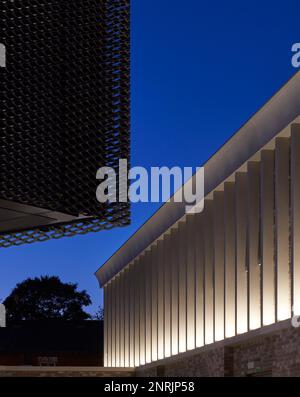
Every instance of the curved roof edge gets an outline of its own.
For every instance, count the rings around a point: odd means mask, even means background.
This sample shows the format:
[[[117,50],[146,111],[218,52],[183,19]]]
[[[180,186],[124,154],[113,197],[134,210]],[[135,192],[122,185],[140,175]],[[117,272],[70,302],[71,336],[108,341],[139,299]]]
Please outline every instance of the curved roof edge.
[[[300,70],[255,114],[204,164],[205,174],[205,197],[217,187],[245,162],[289,124],[295,120],[300,114]],[[124,268],[142,252],[154,241],[160,237],[165,231],[185,215],[185,209],[186,203],[181,203],[167,202],[134,233],[111,257],[95,274],[102,287]]]

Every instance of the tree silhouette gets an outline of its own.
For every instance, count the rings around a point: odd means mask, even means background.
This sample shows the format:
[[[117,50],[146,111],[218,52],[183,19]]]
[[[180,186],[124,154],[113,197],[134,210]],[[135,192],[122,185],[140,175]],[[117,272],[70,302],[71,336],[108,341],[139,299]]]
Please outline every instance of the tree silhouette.
[[[103,307],[99,306],[98,310],[96,312],[92,317],[93,320],[103,321],[104,319],[104,311]]]
[[[70,283],[64,283],[57,277],[41,276],[43,277],[33,279],[29,278],[18,284],[16,286],[8,297],[3,302],[7,311],[7,321],[11,322],[23,320],[40,320],[51,319],[74,320],[81,320],[90,319],[90,315],[83,310],[83,307],[91,304],[91,298],[85,290],[81,291],[77,291],[78,285]]]

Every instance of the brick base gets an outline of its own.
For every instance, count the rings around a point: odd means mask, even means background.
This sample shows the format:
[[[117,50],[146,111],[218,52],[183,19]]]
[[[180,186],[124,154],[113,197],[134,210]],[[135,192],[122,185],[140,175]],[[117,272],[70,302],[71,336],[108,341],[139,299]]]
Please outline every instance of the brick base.
[[[223,342],[218,342],[212,345],[168,359],[163,360],[157,363],[138,368],[136,371],[137,376],[154,376],[177,377],[183,376],[204,377],[256,377],[268,376],[279,377],[300,376],[300,328],[292,328],[290,320],[253,331],[246,334],[229,339]]]

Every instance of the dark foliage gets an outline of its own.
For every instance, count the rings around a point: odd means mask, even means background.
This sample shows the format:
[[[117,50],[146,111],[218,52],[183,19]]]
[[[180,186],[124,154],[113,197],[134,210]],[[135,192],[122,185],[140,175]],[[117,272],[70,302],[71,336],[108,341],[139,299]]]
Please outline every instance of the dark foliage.
[[[90,305],[91,301],[90,297],[85,290],[81,291],[77,290],[77,284],[68,283],[64,283],[57,277],[52,277],[46,276],[41,278],[28,279],[18,284],[4,302],[7,312],[7,320],[11,322],[23,320],[40,320],[51,319],[74,320],[85,320],[90,318],[90,315],[83,310],[83,307]]]

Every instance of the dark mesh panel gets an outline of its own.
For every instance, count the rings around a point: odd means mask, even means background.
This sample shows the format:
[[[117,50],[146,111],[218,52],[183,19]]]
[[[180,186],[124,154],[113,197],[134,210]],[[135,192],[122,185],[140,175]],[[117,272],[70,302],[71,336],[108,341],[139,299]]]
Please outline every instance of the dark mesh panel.
[[[100,166],[117,166],[120,158],[129,158],[129,72],[129,0],[0,0],[1,13],[0,42],[6,45],[7,53],[7,67],[0,69],[1,104],[0,145],[0,199],[7,200],[77,216],[84,215],[90,218],[80,222],[76,221],[71,225],[59,225],[12,234],[0,235],[0,245],[19,244],[89,232],[128,224],[130,216],[129,204],[123,203],[100,205],[96,199],[96,173]]]

